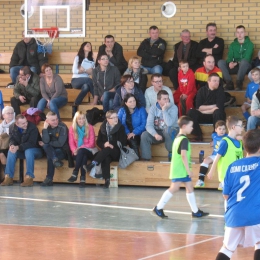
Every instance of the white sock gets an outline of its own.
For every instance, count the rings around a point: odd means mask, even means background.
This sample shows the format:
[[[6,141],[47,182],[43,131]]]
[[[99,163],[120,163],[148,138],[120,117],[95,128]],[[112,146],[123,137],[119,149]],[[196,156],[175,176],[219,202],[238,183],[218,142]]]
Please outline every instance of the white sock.
[[[192,211],[193,212],[195,213],[198,212],[198,208],[196,204],[196,201],[194,192],[190,193],[186,193],[186,197]]]
[[[163,194],[160,200],[157,205],[157,209],[163,209],[164,207],[171,198],[173,195],[168,189],[163,193]]]
[[[227,207],[227,201],[228,200],[224,199],[224,209],[226,213]]]

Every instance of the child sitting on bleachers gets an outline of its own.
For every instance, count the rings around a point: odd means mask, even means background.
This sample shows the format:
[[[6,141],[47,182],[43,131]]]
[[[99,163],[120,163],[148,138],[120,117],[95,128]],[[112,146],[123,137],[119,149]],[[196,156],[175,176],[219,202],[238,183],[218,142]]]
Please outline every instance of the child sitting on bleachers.
[[[182,59],[179,63],[180,69],[178,75],[179,88],[180,92],[180,97],[178,106],[179,110],[179,117],[183,115],[186,115],[186,113],[189,109],[194,108],[194,99],[197,92],[195,81],[195,77],[193,72],[190,68],[189,70],[189,65],[187,61]]]
[[[247,111],[250,107],[251,108],[252,97],[253,95],[258,89],[260,85],[260,70],[259,68],[255,68],[251,70],[251,76],[253,80],[253,81],[248,84],[245,96],[246,100],[241,107],[241,109],[247,121],[250,116],[249,112]]]

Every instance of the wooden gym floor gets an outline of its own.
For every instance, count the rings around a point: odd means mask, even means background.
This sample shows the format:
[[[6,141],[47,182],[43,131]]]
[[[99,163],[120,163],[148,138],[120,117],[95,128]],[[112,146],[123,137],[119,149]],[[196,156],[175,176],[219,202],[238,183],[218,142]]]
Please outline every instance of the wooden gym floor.
[[[122,187],[105,190],[101,186],[87,185],[85,189],[81,189],[75,184],[56,184],[52,187],[42,187],[36,182],[33,188],[22,188],[17,184],[11,187],[0,187],[0,260],[12,260],[16,259],[23,260],[61,260],[106,259],[111,260],[150,259],[188,260],[205,259],[215,259],[222,244],[224,231],[223,208],[223,199],[220,191],[214,190],[195,190],[197,203],[200,208],[211,213],[210,216],[200,219],[192,219],[186,198],[184,189],[179,191],[166,206],[165,211],[170,219],[162,219],[151,215],[151,210],[157,203],[166,188],[132,187]],[[253,259],[254,248],[239,248],[232,258],[246,260]]]

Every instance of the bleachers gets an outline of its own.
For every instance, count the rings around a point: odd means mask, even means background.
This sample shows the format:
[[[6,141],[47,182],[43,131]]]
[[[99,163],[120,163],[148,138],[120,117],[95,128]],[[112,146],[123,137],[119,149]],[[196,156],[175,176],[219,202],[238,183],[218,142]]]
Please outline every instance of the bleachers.
[[[168,154],[163,144],[152,146],[152,153],[153,157],[151,162],[147,162],[139,161],[135,162],[126,169],[118,169],[118,177],[119,185],[161,186],[165,187],[169,186],[169,169]],[[70,83],[72,75],[71,71],[72,63],[76,54],[75,52],[55,52],[51,55],[49,55],[49,63],[53,65],[54,71],[58,72],[65,83]],[[200,150],[205,150],[205,156],[210,155],[212,148],[210,147],[211,135],[213,129],[211,125],[201,125],[204,139],[204,143],[192,143],[192,170],[194,175],[192,179],[195,185],[195,183],[198,177],[199,166],[198,161],[198,155]],[[69,127],[72,122],[72,105],[80,90],[71,89],[67,89],[68,93],[68,104],[59,110],[63,121]],[[5,74],[0,74],[0,90],[2,91],[5,105],[10,105],[10,99],[13,95],[13,90],[4,87],[10,82],[9,74]],[[45,158],[37,160],[35,164],[35,181],[43,181],[46,175],[47,162]],[[67,168],[67,161],[62,168],[56,170],[54,182],[64,182],[66,183],[71,174],[73,169]],[[245,90],[248,80],[244,81],[243,91],[229,91],[230,94],[236,97],[236,105],[241,106],[244,101]],[[240,107],[231,107],[226,109],[227,115],[237,115],[243,120],[243,116]],[[217,188],[218,186],[217,173],[212,180],[206,180],[206,188]],[[93,107],[92,106],[87,96],[79,107],[79,110],[85,111]],[[11,53],[0,53],[0,64],[9,64]],[[94,179],[88,176],[86,182],[99,184],[104,182],[102,180]],[[127,60],[132,56],[136,55],[136,51],[129,51],[123,54]],[[167,51],[165,57],[165,61],[168,61],[173,55],[173,51]],[[164,85],[172,87],[172,84],[168,77],[164,77]],[[15,180],[19,180],[19,168],[17,165],[16,170]],[[97,136],[100,124],[96,124],[94,128]],[[43,122],[41,122],[38,127],[41,132],[43,126]],[[21,107],[22,111],[30,107],[28,106]],[[148,75],[149,80],[147,86],[150,86],[150,75]],[[118,165],[115,161],[112,165]],[[94,56],[96,56],[97,52],[94,52]]]

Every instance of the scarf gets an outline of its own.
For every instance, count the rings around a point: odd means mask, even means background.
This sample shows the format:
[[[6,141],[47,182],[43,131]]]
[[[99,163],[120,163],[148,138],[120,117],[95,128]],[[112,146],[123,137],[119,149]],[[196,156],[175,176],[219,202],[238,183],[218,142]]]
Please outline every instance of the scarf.
[[[14,118],[11,122],[7,123],[6,122],[4,119],[0,125],[0,134],[6,133],[9,134],[9,129],[10,125],[14,123],[15,121],[15,120]]]
[[[179,46],[177,50],[177,57],[179,62],[181,59],[187,60],[188,55],[191,44],[190,42],[186,45],[186,49],[184,57],[183,56],[183,51],[184,45],[182,41],[181,44]]]
[[[81,147],[83,145],[83,141],[85,134],[85,126],[79,127],[78,125],[77,127],[78,141],[78,147]]]
[[[108,141],[109,143],[111,138],[110,137],[110,133],[113,128],[111,125],[109,125],[108,121],[106,124],[106,130]]]

